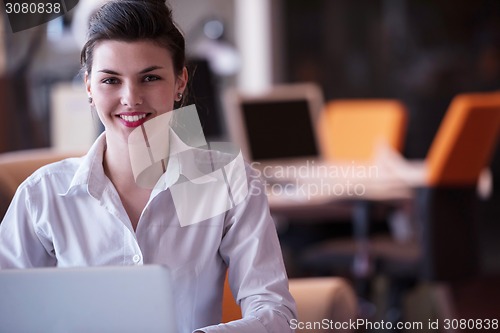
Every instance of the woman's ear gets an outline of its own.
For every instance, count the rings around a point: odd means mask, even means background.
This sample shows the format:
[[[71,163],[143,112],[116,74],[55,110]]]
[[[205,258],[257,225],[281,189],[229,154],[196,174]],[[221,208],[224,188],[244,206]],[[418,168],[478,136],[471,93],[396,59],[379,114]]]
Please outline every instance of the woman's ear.
[[[86,88],[87,93],[89,97],[90,99],[92,95],[91,90],[90,77],[87,71],[86,71],[84,75],[84,81]]]
[[[184,93],[184,91],[187,85],[188,79],[188,72],[186,67],[184,67],[181,74],[177,76],[176,85],[176,89],[175,93]]]

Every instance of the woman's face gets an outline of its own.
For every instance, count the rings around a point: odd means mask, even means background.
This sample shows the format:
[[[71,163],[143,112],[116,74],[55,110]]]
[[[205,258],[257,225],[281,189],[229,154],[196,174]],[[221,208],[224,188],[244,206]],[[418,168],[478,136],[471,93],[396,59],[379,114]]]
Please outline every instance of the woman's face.
[[[179,93],[183,93],[187,82],[187,72],[185,68],[180,76],[175,73],[170,52],[165,48],[151,41],[124,42],[120,41],[101,41],[94,48],[91,76],[85,75],[86,87],[101,120],[105,127],[108,138],[122,139],[126,142],[131,131],[148,120],[172,110],[174,103]]]

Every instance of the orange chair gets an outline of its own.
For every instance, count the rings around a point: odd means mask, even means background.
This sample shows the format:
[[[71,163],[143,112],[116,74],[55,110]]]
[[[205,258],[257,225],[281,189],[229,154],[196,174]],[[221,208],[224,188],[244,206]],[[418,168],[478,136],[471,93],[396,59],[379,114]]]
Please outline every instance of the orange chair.
[[[385,143],[397,151],[402,149],[406,132],[407,114],[405,106],[397,100],[383,99],[374,99],[360,100],[335,100],[326,104],[319,120],[319,126],[320,140],[324,155],[327,159],[339,161],[355,161],[368,162],[373,160],[375,156],[377,145]]]
[[[226,273],[226,278],[224,284],[223,298],[223,302],[222,309],[223,307],[222,318],[222,322],[225,323],[242,318],[241,308],[239,306],[236,302],[229,285],[227,275]]]
[[[445,185],[458,186],[470,185],[475,186],[482,169],[487,166],[494,150],[500,124],[500,92],[493,93],[479,93],[458,95],[453,99],[431,146],[426,159],[428,173],[427,182],[428,186],[441,186]]]
[[[422,273],[427,279],[438,280],[453,280],[474,275],[478,269],[478,253],[475,229],[477,197],[477,184],[481,172],[489,163],[495,148],[500,127],[500,91],[491,93],[474,93],[457,95],[452,101],[432,144],[426,159],[427,171],[426,186],[417,192],[416,211],[416,219],[422,229]]]
[[[19,185],[30,175],[39,168],[47,164],[61,160],[68,157],[80,156],[84,153],[64,152],[48,148],[38,149],[10,152],[0,154],[0,223]]]
[[[487,166],[494,151],[500,126],[500,92],[493,93],[474,93],[457,95],[452,101],[433,141],[426,159],[427,175],[424,186],[417,188],[413,216],[417,226],[416,239],[406,243],[399,243],[385,239],[375,239],[371,242],[373,255],[377,258],[380,269],[393,278],[392,289],[399,298],[395,298],[397,304],[401,304],[402,292],[405,288],[399,282],[403,279],[413,278],[436,282],[446,282],[448,286],[459,280],[459,284],[481,274],[477,229],[478,221],[477,207],[478,203],[477,185],[481,170]],[[448,296],[442,309],[453,309],[455,301]]]
[[[335,277],[324,277],[322,278],[298,278],[289,280],[289,289],[297,304],[298,321],[303,322],[321,322],[326,319],[336,323],[348,322],[357,318],[357,300],[353,289],[347,281],[341,278]],[[241,318],[241,310],[234,300],[226,278],[223,299],[223,303],[222,322],[224,323]],[[328,328],[316,329],[315,332],[333,332]],[[303,329],[298,328],[295,333],[304,333],[311,331],[305,328]],[[352,332],[348,327],[340,330],[335,330],[335,332]]]
[[[423,242],[415,243],[416,248],[410,249],[404,244],[397,246],[388,246],[385,239],[379,242],[376,238],[370,241],[371,253],[373,257],[393,258],[401,267],[405,266],[414,271],[418,269],[427,279],[451,279],[473,273],[478,260],[471,249],[474,245],[473,219],[474,203],[476,199],[476,186],[481,170],[487,166],[494,150],[500,126],[500,91],[492,93],[474,93],[457,95],[452,101],[433,141],[425,162],[427,171],[414,203],[418,222]],[[338,262],[339,254],[343,261],[357,248],[348,240],[341,242],[336,240],[321,244],[311,250],[305,255],[308,265],[321,266]]]

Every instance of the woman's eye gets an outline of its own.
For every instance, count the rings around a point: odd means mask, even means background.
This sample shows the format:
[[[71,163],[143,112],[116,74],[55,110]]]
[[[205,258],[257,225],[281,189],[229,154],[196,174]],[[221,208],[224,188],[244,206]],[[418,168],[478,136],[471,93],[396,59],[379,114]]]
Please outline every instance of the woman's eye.
[[[118,83],[118,79],[114,78],[107,78],[101,81],[101,82],[105,84],[116,84]]]
[[[145,76],[143,80],[146,82],[148,82],[160,80],[160,77],[159,77],[155,75],[147,75],[149,76]]]

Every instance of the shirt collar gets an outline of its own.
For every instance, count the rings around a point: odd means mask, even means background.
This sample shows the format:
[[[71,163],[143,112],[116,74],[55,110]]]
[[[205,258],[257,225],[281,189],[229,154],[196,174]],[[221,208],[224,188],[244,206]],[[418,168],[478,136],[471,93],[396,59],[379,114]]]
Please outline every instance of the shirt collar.
[[[62,194],[63,196],[68,195],[81,186],[87,186],[87,190],[89,194],[96,198],[100,198],[105,187],[107,178],[104,173],[103,162],[104,153],[106,149],[106,138],[105,133],[102,133],[96,140],[89,150],[86,155],[82,157],[81,161],[66,192]]]
[[[202,183],[209,182],[215,179],[208,174],[213,171],[212,159],[212,152],[209,150],[192,147],[183,142],[181,138],[170,128],[170,155],[167,165],[166,172],[162,174],[152,192],[157,193],[167,189],[179,181],[181,174],[186,179],[195,183]],[[82,157],[82,161],[78,167],[66,192],[60,195],[68,195],[77,188],[86,185],[88,193],[99,200],[109,180],[104,172],[103,163],[103,159],[106,148],[106,137],[103,132],[96,140],[86,155]]]

